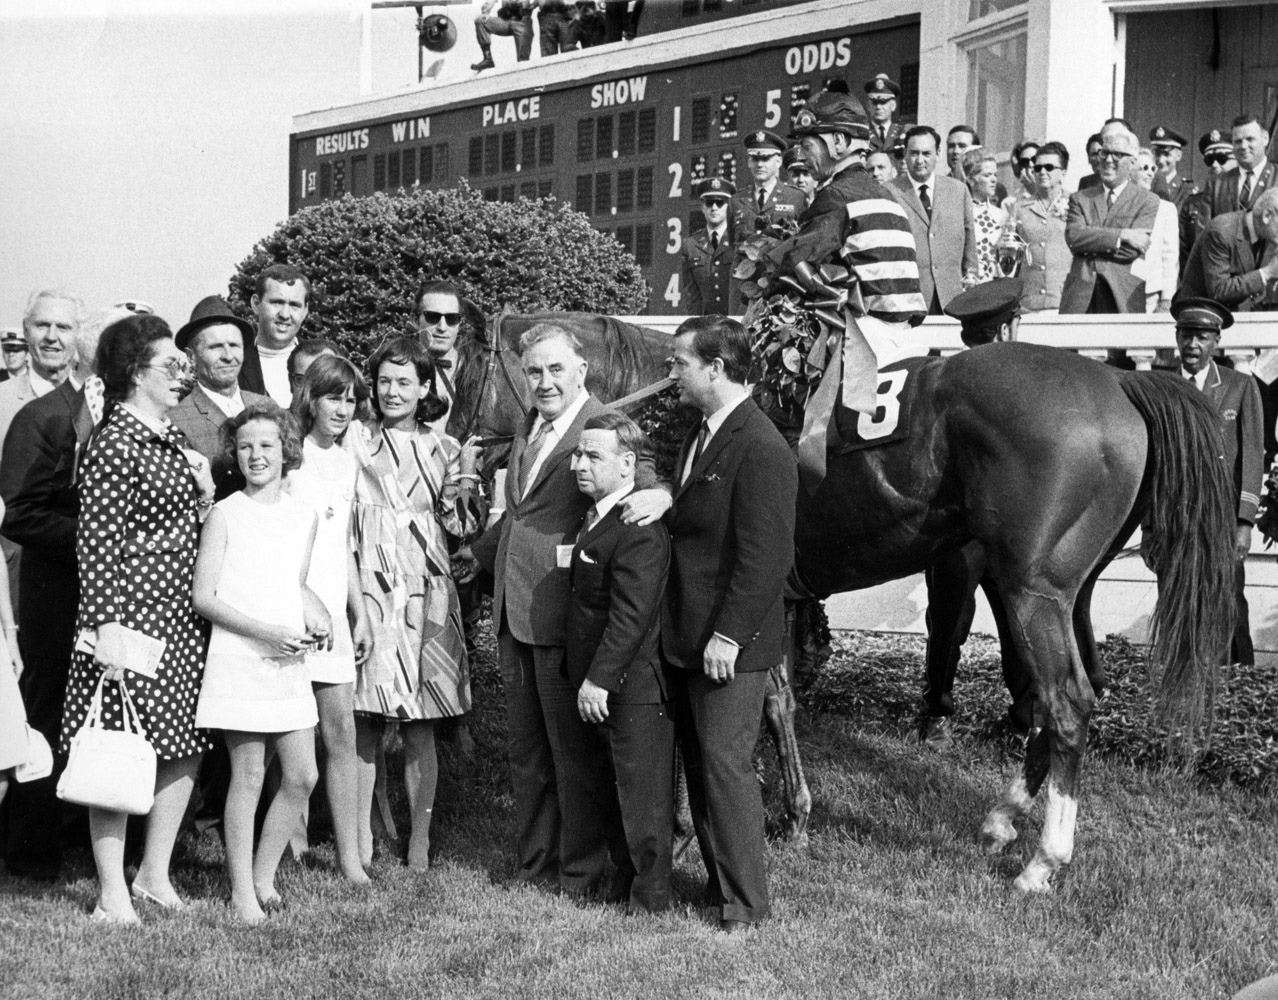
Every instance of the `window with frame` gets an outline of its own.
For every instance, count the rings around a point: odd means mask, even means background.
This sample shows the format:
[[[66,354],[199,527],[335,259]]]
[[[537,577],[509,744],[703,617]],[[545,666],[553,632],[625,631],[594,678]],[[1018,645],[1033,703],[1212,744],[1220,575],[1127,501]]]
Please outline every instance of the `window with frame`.
[[[1024,133],[1026,77],[1027,73],[1027,30],[1022,26],[1018,31],[989,40],[981,40],[968,46],[966,52],[968,62],[967,85],[967,120],[977,129],[986,148],[993,150],[1010,150]]]
[[[1012,9],[1019,6],[1026,6],[1029,0],[970,0],[968,21],[974,21],[992,14]]]

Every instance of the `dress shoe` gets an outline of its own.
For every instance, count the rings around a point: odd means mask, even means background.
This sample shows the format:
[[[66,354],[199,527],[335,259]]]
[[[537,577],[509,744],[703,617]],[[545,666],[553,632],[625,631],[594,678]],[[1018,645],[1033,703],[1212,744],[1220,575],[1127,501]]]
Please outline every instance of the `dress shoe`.
[[[471,64],[471,70],[478,72],[488,69],[495,68],[495,63],[492,58],[490,53],[486,53],[479,63]]]
[[[928,718],[925,724],[923,735],[923,741],[926,746],[939,751],[946,751],[952,748],[954,744],[954,739],[951,719],[947,716],[933,716]]]
[[[722,919],[719,926],[721,931],[726,934],[737,934],[748,930],[751,926],[749,922],[733,919]]]

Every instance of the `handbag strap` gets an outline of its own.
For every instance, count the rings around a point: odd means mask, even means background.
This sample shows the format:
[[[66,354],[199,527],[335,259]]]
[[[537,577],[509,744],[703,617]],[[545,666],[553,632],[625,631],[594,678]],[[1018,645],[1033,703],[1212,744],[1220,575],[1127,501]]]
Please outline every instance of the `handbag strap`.
[[[150,739],[142,726],[135,706],[123,679],[118,679],[116,683],[120,692],[122,724],[123,731],[127,733],[135,733],[146,739]],[[91,701],[90,708],[82,728],[96,727],[101,728],[106,676],[104,671],[100,676]]]
[[[122,713],[123,727],[126,732],[134,732],[147,740],[148,736],[143,727],[127,687],[121,677],[116,682],[119,688],[122,705]]]

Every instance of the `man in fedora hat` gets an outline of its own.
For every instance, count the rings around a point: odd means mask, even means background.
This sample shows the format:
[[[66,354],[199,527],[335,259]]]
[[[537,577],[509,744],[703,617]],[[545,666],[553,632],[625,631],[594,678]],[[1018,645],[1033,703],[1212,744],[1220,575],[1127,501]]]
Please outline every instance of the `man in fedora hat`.
[[[190,319],[175,335],[175,345],[186,352],[194,368],[197,385],[170,413],[170,419],[186,436],[192,447],[210,460],[215,488],[215,500],[220,500],[243,487],[244,481],[234,461],[226,460],[221,444],[221,427],[230,418],[241,412],[248,404],[270,398],[240,389],[238,381],[244,358],[244,345],[254,334],[251,324],[235,315],[221,296],[213,295],[201,300],[192,311]]]

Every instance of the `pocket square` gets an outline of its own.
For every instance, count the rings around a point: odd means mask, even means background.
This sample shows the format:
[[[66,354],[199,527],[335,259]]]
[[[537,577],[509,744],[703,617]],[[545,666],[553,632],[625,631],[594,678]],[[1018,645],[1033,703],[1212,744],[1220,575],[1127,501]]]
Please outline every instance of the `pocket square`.
[[[596,560],[592,559],[586,551],[583,548],[580,553],[581,561],[592,565],[597,564]]]
[[[718,482],[721,478],[718,474],[708,473],[699,477],[699,481],[707,483]]]

